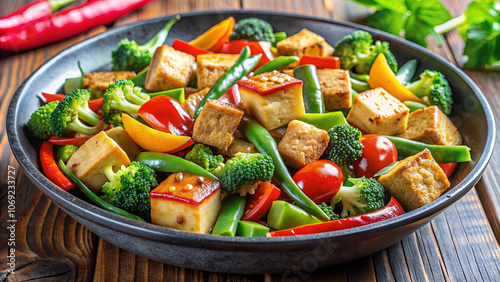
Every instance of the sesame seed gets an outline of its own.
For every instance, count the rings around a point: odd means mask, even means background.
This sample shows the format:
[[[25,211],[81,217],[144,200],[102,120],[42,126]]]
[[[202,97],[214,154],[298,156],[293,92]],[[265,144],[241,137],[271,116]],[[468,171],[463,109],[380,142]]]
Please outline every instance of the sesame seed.
[[[281,77],[279,78],[278,79],[276,82],[281,84],[282,83],[284,82],[284,78]]]
[[[197,178],[197,183],[199,184],[203,184],[204,182],[204,177],[200,176]]]
[[[170,192],[174,192],[176,189],[176,187],[174,186],[170,186],[169,189]]]
[[[268,77],[264,76],[263,75],[260,79],[261,82],[265,82],[269,80]]]
[[[193,185],[189,184],[187,184],[182,188],[185,190],[189,190],[193,189]]]
[[[183,174],[181,173],[177,173],[175,177],[175,178],[177,181],[181,181],[183,178]]]
[[[272,76],[271,78],[270,76],[270,81],[275,82],[279,79],[278,78],[277,76]]]

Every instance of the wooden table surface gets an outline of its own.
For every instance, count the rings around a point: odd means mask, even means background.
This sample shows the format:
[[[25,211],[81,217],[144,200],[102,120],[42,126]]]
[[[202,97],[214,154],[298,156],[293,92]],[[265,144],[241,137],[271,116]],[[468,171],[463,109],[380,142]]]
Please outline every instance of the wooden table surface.
[[[28,179],[14,158],[9,147],[4,122],[0,126],[0,198],[1,202],[0,231],[0,281],[20,281],[41,279],[61,281],[73,280],[148,281],[167,280],[200,281],[204,280],[259,281],[275,281],[289,278],[332,281],[371,281],[375,280],[400,281],[500,281],[500,185],[496,178],[499,174],[500,154],[496,149],[482,180],[464,197],[428,224],[400,242],[376,254],[351,262],[293,276],[273,275],[232,275],[199,271],[166,265],[125,251],[97,237],[62,211],[38,190]],[[242,9],[282,11],[346,21],[356,21],[368,11],[354,4],[335,0],[257,0],[156,0],[118,20],[116,26],[165,15],[198,10],[221,9]],[[4,119],[11,98],[17,88],[33,71],[53,56],[70,46],[96,34],[106,31],[108,27],[101,26],[67,40],[31,51],[19,53],[0,53],[0,120]],[[8,264],[7,182],[9,171],[15,171],[16,181],[16,228],[15,232],[16,264],[15,275],[8,273]],[[500,74],[466,70],[467,74],[480,86],[494,110],[498,122],[500,114]],[[463,42],[454,30],[446,35],[446,42],[440,47],[431,42],[428,48],[459,66],[463,63],[462,53]],[[32,0],[0,0],[0,15],[4,15],[25,5]],[[460,15],[470,1],[456,0],[442,0],[454,16]],[[497,145],[500,140],[497,135]]]

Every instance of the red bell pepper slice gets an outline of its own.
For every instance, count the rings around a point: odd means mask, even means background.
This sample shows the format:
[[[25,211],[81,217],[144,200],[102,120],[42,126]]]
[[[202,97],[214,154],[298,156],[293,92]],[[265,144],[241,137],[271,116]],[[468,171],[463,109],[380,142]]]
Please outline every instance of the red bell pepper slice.
[[[41,105],[55,101],[61,101],[67,96],[63,94],[57,94],[43,93],[42,91],[42,96],[44,97],[46,101],[41,103],[43,104]],[[91,99],[88,103],[89,108],[95,112],[99,110],[101,110],[103,102],[103,97],[92,100]]]
[[[53,144],[48,141],[43,141],[40,151],[40,158],[42,169],[46,177],[59,187],[66,191],[75,187],[75,185],[63,175],[56,163],[54,157],[53,148]]]
[[[317,56],[302,55],[299,62],[299,65],[306,65],[310,64],[314,65],[318,69],[326,68],[333,69],[340,69],[340,59],[337,57],[327,56],[329,57]]]
[[[268,233],[268,237],[276,237],[289,236],[304,235],[328,232],[342,230],[366,225],[385,220],[396,217],[405,213],[402,207],[394,197],[391,197],[391,199],[385,207],[379,210],[370,213],[352,217],[331,221],[314,224],[305,225],[284,230],[274,231]]]
[[[458,165],[458,163],[439,163],[439,165],[443,170],[448,178],[451,176],[457,167]]]
[[[196,58],[198,55],[203,54],[209,54],[213,52],[209,52],[211,51],[201,49],[186,42],[178,39],[175,39],[172,44],[172,48],[179,51],[190,54]]]
[[[271,50],[271,43],[266,41],[249,41],[241,39],[222,44],[222,48],[221,53],[230,54],[239,54],[244,47],[248,46],[251,51],[251,56],[259,54],[263,54],[259,62],[255,68],[256,69],[274,59],[274,56]]]
[[[77,138],[73,138],[61,137],[51,136],[48,140],[51,144],[60,146],[69,145],[82,146],[86,141],[92,137],[94,136],[92,135],[93,136],[88,136]]]
[[[281,190],[274,185],[267,181],[259,184],[257,190],[254,195],[251,195],[247,203],[241,220],[252,221],[257,221],[270,209],[273,202],[278,199],[281,192]]]
[[[187,136],[191,136],[194,123],[190,116],[178,101],[168,96],[160,95],[152,98],[140,107],[138,111],[139,116],[142,118],[153,128],[160,131],[176,135]]]
[[[236,105],[237,105],[241,102],[241,98],[237,84],[235,84],[227,91],[221,96],[218,100]]]

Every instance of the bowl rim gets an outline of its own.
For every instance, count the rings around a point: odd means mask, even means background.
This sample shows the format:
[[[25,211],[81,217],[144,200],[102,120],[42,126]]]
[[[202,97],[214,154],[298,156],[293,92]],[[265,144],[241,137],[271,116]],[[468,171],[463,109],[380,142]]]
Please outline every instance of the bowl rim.
[[[466,194],[477,183],[491,158],[495,142],[496,130],[493,113],[491,108],[482,92],[472,79],[459,68],[447,60],[421,46],[396,36],[374,29],[354,23],[342,22],[310,16],[281,12],[253,10],[227,10],[210,10],[180,13],[181,17],[192,17],[217,14],[232,15],[259,15],[285,17],[318,22],[366,31],[376,35],[383,36],[416,50],[442,63],[453,71],[467,83],[476,96],[485,114],[487,130],[485,147],[477,163],[468,175],[459,183],[444,195],[423,207],[392,219],[368,225],[350,229],[309,235],[269,238],[227,237],[193,233],[142,222],[126,218],[104,210],[69,193],[62,190],[46,178],[38,168],[31,163],[22,147],[16,127],[20,96],[26,89],[33,78],[47,71],[48,67],[60,58],[75,51],[79,48],[114,34],[139,26],[161,21],[166,21],[178,14],[172,14],[116,27],[82,41],[62,51],[47,61],[31,74],[18,88],[10,101],[6,121],[8,138],[13,154],[32,182],[60,207],[67,212],[81,215],[90,223],[103,226],[116,231],[149,240],[199,248],[218,249],[230,250],[236,248],[241,251],[274,251],[285,248],[289,249],[291,244],[298,249],[315,241],[338,238],[367,235],[364,233],[380,232],[423,220],[426,218],[435,216]]]

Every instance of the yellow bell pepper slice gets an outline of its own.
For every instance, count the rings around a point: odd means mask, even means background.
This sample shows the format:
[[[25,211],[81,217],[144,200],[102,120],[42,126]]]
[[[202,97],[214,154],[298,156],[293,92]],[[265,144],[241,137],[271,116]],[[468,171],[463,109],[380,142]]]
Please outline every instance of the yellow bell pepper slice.
[[[162,132],[154,129],[143,124],[126,114],[122,114],[122,120],[126,131],[135,142],[141,147],[148,151],[157,152],[173,153],[184,149],[193,144],[192,139],[188,136],[183,136]]]
[[[375,88],[380,87],[386,90],[390,94],[401,101],[412,101],[427,104],[419,98],[398,81],[395,75],[388,64],[385,56],[381,53],[379,53],[372,65],[369,74],[369,78],[368,83],[371,88]]]
[[[233,17],[229,17],[211,28],[199,36],[195,39],[189,42],[190,45],[200,48],[204,50],[208,50],[213,52],[217,52],[221,48],[224,43],[228,42],[230,35],[234,29],[235,21]]]

